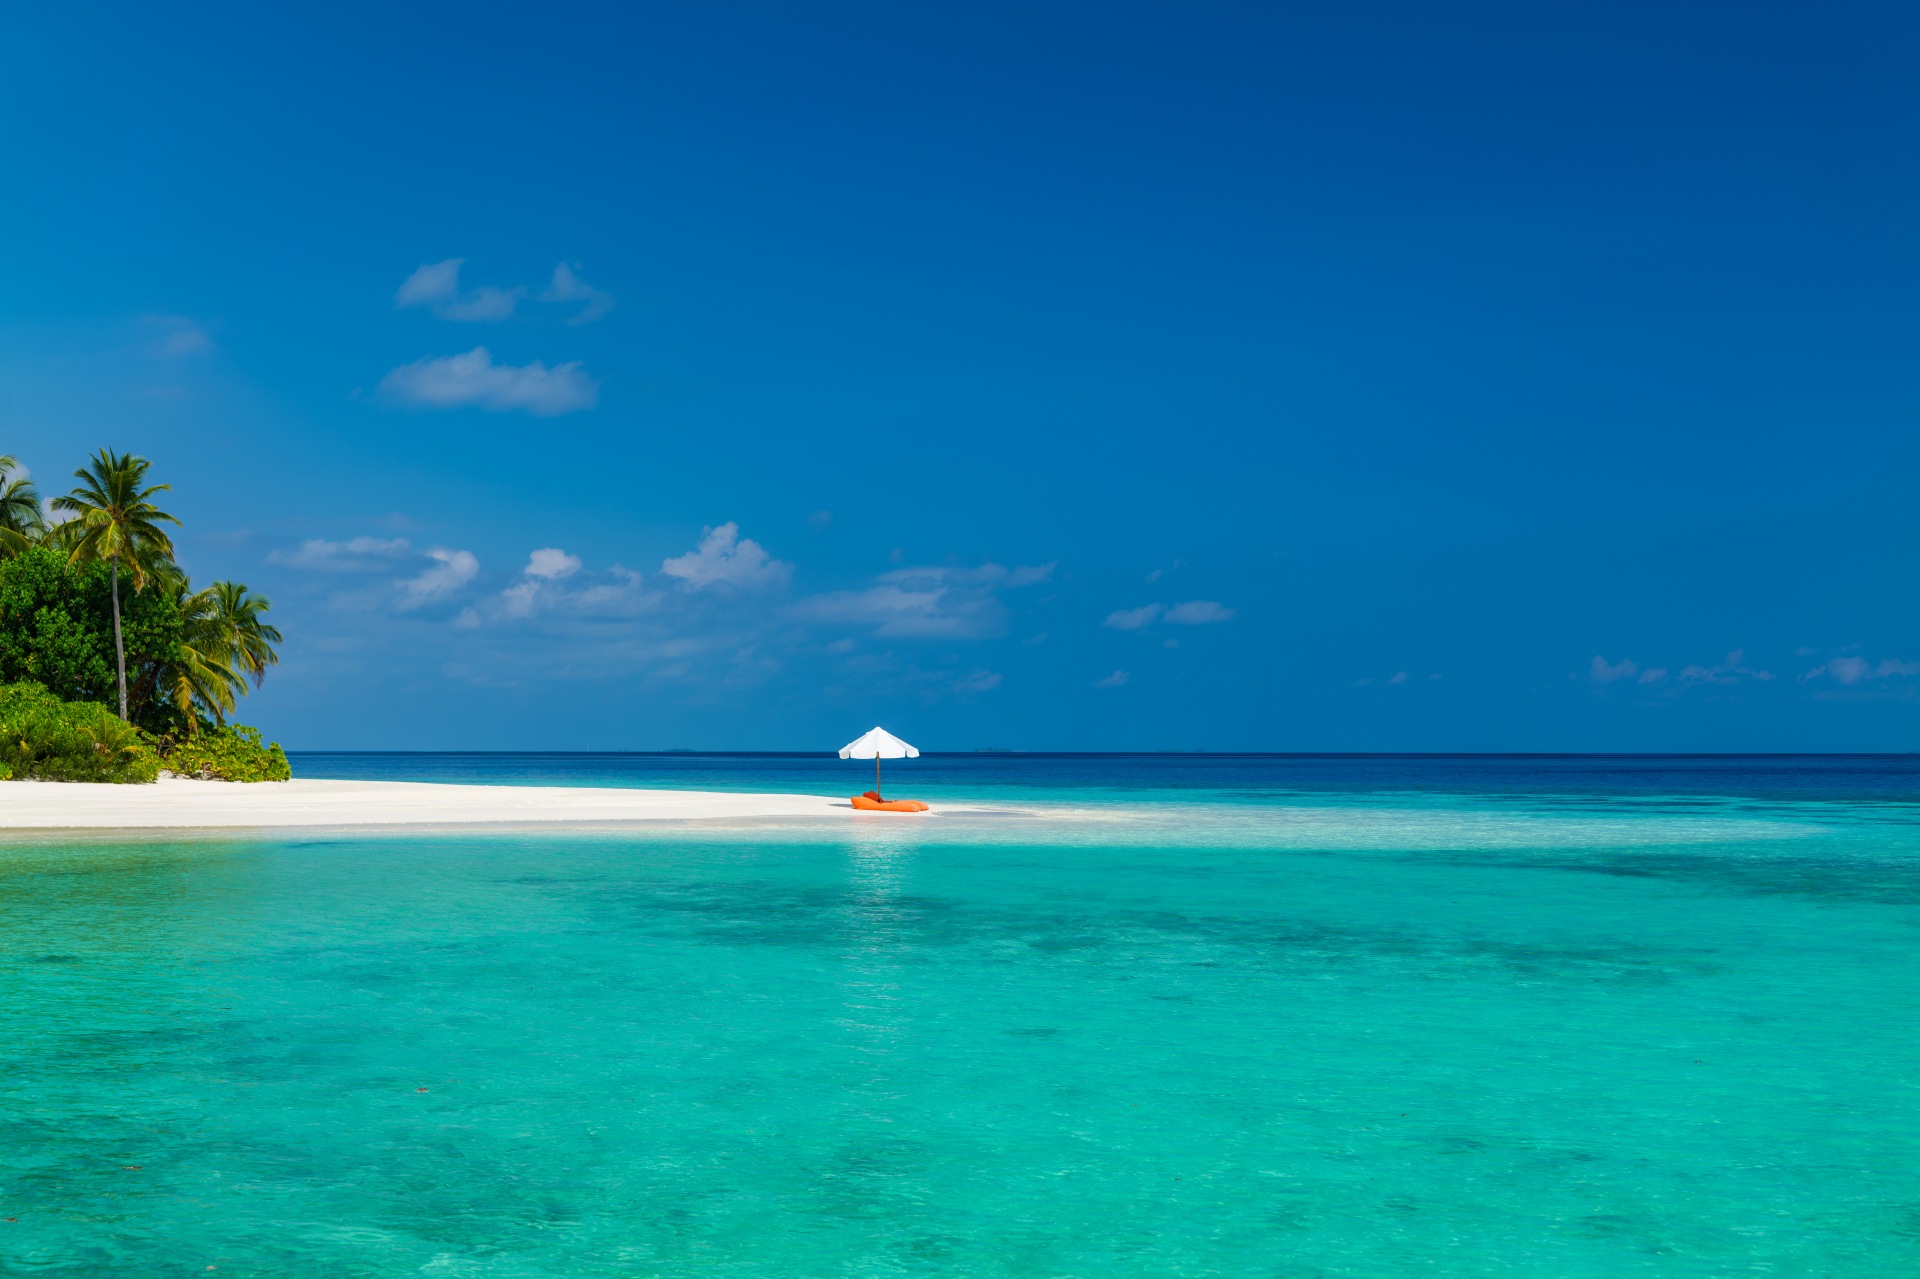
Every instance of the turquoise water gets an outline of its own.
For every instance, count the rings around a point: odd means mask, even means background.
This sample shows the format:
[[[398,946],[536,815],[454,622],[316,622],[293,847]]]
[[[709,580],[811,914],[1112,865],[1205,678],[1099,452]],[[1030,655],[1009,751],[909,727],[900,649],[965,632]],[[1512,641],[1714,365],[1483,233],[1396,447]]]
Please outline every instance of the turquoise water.
[[[0,1274],[270,1276],[1468,1276],[1911,1276],[1920,1266],[1920,828],[1906,764],[1876,782],[1782,783],[1777,763],[1732,770],[1713,794],[1659,795],[1651,782],[1466,781],[1409,763],[1360,783],[1248,778],[1184,792],[1090,782],[1085,817],[984,816],[600,834],[31,841],[0,844],[0,1218]]]

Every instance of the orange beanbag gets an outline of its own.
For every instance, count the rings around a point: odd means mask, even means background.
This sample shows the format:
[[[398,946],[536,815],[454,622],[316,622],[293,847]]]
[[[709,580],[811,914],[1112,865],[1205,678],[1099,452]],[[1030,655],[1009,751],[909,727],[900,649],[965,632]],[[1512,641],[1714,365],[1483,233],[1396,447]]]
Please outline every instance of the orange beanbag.
[[[923,802],[907,800],[884,801],[879,799],[870,792],[852,798],[851,803],[856,810],[867,811],[910,812],[924,812],[929,810],[929,806]]]

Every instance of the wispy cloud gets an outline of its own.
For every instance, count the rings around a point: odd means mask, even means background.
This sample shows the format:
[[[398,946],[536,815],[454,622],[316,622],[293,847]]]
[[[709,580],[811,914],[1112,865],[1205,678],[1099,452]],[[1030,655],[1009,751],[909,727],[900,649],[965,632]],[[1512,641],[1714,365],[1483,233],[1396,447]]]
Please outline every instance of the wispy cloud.
[[[530,553],[529,562],[523,571],[526,576],[546,580],[558,580],[579,572],[583,561],[559,548],[539,548]]]
[[[542,590],[551,584],[563,581],[578,572],[582,566],[581,560],[559,548],[540,548],[532,552],[519,580],[501,592],[502,607],[509,616],[522,617],[530,615],[534,611]],[[476,613],[472,620],[478,622]]]
[[[464,550],[437,547],[429,549],[425,554],[436,563],[418,575],[399,583],[409,606],[445,598],[471,582],[479,574],[479,562],[473,554]]]
[[[1165,621],[1171,624],[1184,625],[1199,625],[1223,623],[1236,617],[1236,611],[1212,600],[1194,600],[1171,606],[1166,612]]]
[[[153,353],[167,359],[176,359],[206,353],[212,349],[212,340],[204,327],[189,317],[170,315],[151,315],[144,318],[145,325],[157,334],[151,348]]]
[[[1131,631],[1142,629],[1150,625],[1159,617],[1164,607],[1156,602],[1135,608],[1118,610],[1109,614],[1104,620],[1103,625],[1114,629]]]
[[[588,285],[578,274],[578,265],[562,262],[555,266],[549,286],[540,296],[540,301],[555,303],[583,303],[582,308],[566,321],[569,325],[584,325],[601,318],[615,305],[611,294]]]
[[[1128,683],[1130,678],[1129,674],[1124,670],[1116,669],[1112,673],[1093,682],[1093,687],[1101,689],[1120,687]]]
[[[405,280],[395,294],[395,308],[430,307],[438,318],[459,322],[496,322],[511,318],[526,293],[525,289],[483,286],[462,292],[459,286],[459,275],[464,259],[454,258],[419,267]]]
[[[270,562],[291,567],[323,571],[378,571],[390,568],[395,561],[411,553],[411,545],[406,538],[382,539],[363,536],[344,541],[309,539],[295,549],[275,549],[266,556]]]
[[[883,637],[957,638],[987,638],[1005,634],[1011,616],[999,592],[1043,583],[1051,577],[1055,564],[1010,568],[990,562],[974,567],[947,566],[897,569],[881,574],[869,588],[825,593],[797,602],[790,614],[798,621],[869,627]]]
[[[394,296],[394,307],[403,308],[434,305],[457,296],[459,270],[465,259],[453,258],[436,263],[420,265],[401,285]]]
[[[1630,658],[1611,663],[1601,656],[1595,656],[1589,665],[1588,677],[1593,683],[1602,685],[1630,681],[1639,686],[1657,685],[1673,681],[1669,693],[1700,684],[1732,685],[1747,680],[1767,682],[1776,678],[1772,672],[1745,664],[1745,650],[1733,650],[1721,661],[1711,664],[1690,663],[1684,666],[1675,675],[1666,666],[1653,666],[1643,670]]]
[[[577,360],[550,368],[538,360],[522,366],[495,364],[488,349],[482,346],[460,355],[423,359],[390,371],[378,386],[379,394],[392,402],[424,408],[476,407],[493,412],[523,410],[535,416],[556,416],[592,408],[597,404],[598,387]]]
[[[701,542],[695,551],[663,561],[660,572],[683,582],[688,588],[696,590],[722,584],[744,590],[760,591],[784,586],[790,578],[793,565],[772,558],[756,541],[739,538],[739,524],[731,522],[704,530]]]
[[[1883,659],[1877,663],[1857,655],[1848,654],[1831,658],[1800,676],[1800,682],[1804,683],[1825,677],[1843,686],[1854,686],[1892,678],[1905,678],[1920,674],[1920,663],[1896,658]]]
[[[1213,600],[1192,600],[1168,606],[1152,603],[1129,609],[1115,610],[1104,619],[1103,625],[1115,629],[1130,631],[1144,629],[1160,619],[1169,624],[1190,626],[1222,623],[1235,618],[1237,611]]]
[[[401,537],[316,538],[273,553],[274,562],[305,570],[287,588],[306,591],[322,614],[351,620],[356,643],[384,632],[397,651],[433,657],[437,675],[489,687],[533,681],[632,679],[651,687],[699,688],[705,696],[757,685],[792,662],[810,663],[825,696],[850,700],[884,694],[931,700],[996,696],[1008,681],[1000,672],[950,641],[1004,634],[1009,614],[998,596],[1049,580],[1053,566],[954,565],[889,571],[864,589],[793,602],[786,592],[794,569],[729,522],[705,529],[693,550],[662,560],[660,573],[645,576],[618,565],[598,569],[561,545],[545,545],[523,553],[515,573],[495,582],[473,552],[439,544],[426,549]],[[930,637],[942,642],[913,652],[890,650],[885,636]],[[823,629],[861,622],[862,632]]]
[[[1676,677],[1681,686],[1704,683],[1721,684],[1734,684],[1748,678],[1764,682],[1776,678],[1770,671],[1748,667],[1744,662],[1745,654],[1743,649],[1737,649],[1728,653],[1722,661],[1709,666],[1690,664],[1681,669]]]
[[[456,322],[498,322],[512,318],[531,291],[521,286],[504,287],[485,285],[462,290],[460,280],[464,258],[452,258],[419,266],[401,285],[393,298],[396,309],[428,308],[439,318]],[[557,265],[546,288],[538,296],[539,302],[579,306],[566,321],[570,325],[588,324],[604,316],[615,304],[611,294],[588,284],[579,274],[578,264],[563,262]]]
[[[1638,672],[1638,665],[1630,659],[1623,659],[1616,663],[1609,664],[1603,656],[1597,655],[1592,658],[1589,669],[1589,675],[1592,681],[1599,684],[1606,684],[1630,678]]]

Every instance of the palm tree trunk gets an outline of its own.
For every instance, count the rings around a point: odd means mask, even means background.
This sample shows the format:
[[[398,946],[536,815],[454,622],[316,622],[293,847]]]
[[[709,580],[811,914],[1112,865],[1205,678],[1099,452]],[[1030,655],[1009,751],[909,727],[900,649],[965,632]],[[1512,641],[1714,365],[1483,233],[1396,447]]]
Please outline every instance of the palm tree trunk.
[[[122,633],[120,603],[118,593],[118,562],[116,558],[112,565],[112,596],[117,665],[119,709],[120,717],[125,720],[128,714],[128,702],[124,648]]]

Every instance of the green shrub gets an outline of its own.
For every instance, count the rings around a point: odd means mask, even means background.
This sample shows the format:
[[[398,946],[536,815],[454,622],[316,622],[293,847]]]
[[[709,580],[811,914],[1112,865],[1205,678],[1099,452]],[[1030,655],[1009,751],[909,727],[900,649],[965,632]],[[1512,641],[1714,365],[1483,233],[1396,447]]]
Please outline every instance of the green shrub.
[[[290,766],[279,743],[262,744],[260,730],[242,725],[214,726],[203,721],[193,736],[155,739],[160,754],[161,766],[184,776],[205,776],[233,782],[285,781],[291,777]]]
[[[42,686],[62,700],[118,705],[109,567],[104,564],[74,565],[60,549],[42,544],[0,562],[0,682],[29,681]],[[165,695],[167,672],[180,661],[183,624],[178,595],[150,582],[146,590],[134,591],[123,576],[121,602],[131,720],[150,731],[175,727],[181,718]]]
[[[157,753],[146,744],[141,733],[103,706],[92,702],[64,702],[35,682],[0,685],[0,767],[12,778],[66,781],[136,783],[153,782],[161,765]]]

